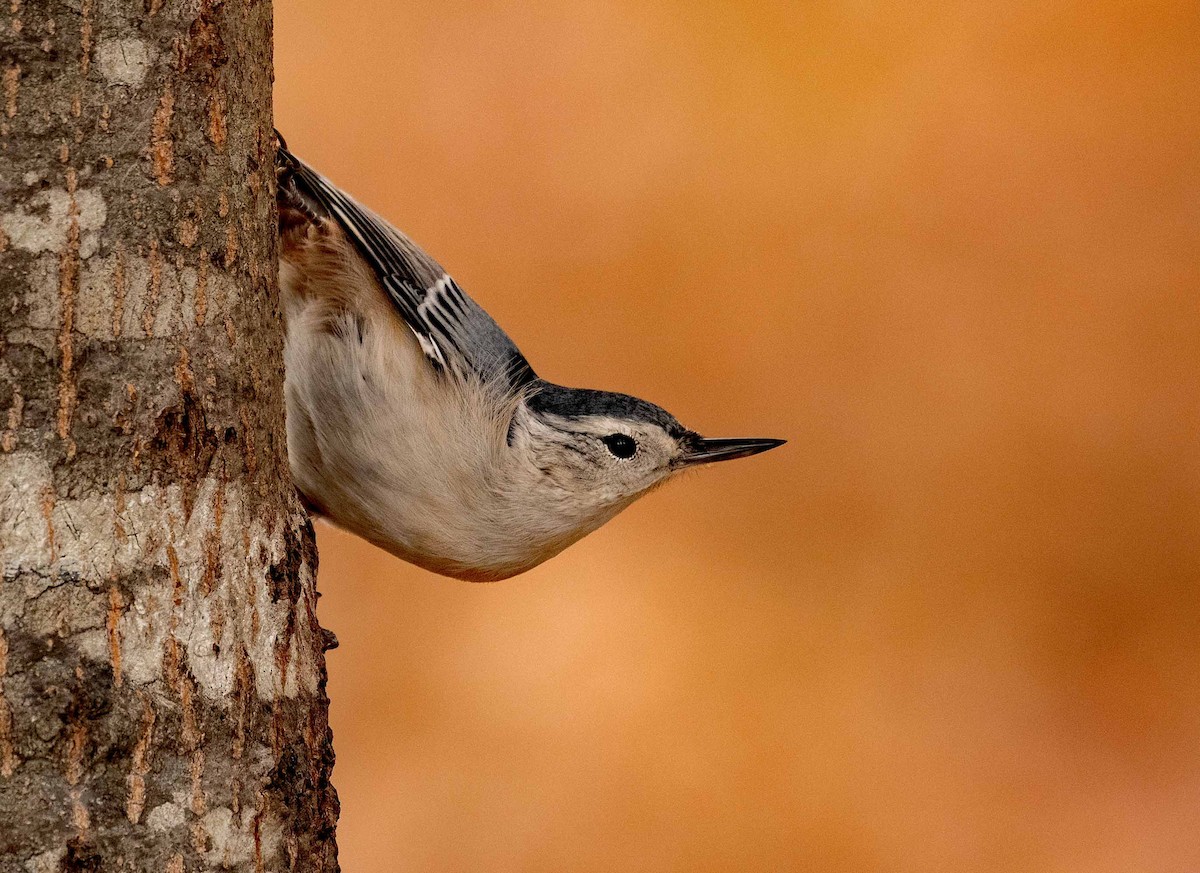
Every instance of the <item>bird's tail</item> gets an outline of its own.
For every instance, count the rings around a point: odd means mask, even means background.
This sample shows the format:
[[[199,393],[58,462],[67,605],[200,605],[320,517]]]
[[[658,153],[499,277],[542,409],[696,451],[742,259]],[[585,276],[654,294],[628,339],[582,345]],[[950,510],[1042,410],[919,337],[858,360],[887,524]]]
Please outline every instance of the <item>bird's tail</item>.
[[[281,234],[300,225],[321,224],[328,220],[328,212],[313,195],[304,181],[305,164],[289,151],[285,140],[279,131],[275,130],[276,153],[275,168],[277,187],[277,203],[279,214],[279,228]]]
[[[276,177],[289,176],[297,171],[302,164],[298,158],[290,152],[285,139],[278,129],[273,129],[276,148]]]

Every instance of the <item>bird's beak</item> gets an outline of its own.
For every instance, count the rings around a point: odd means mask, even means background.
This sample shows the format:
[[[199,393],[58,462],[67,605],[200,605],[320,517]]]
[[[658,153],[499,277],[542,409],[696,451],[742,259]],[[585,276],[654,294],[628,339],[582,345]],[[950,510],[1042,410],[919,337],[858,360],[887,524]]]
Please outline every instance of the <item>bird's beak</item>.
[[[736,438],[708,439],[696,436],[686,442],[681,460],[684,465],[696,465],[747,457],[764,452],[784,444],[786,440],[759,438]]]

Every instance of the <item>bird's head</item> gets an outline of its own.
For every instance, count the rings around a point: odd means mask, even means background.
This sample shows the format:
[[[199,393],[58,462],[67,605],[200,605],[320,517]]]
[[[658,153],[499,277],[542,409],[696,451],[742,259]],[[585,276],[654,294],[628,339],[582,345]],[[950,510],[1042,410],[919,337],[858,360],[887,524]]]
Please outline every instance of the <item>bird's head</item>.
[[[513,422],[508,441],[521,455],[532,481],[528,484],[533,495],[543,501],[547,512],[577,529],[578,537],[596,528],[644,494],[677,473],[704,464],[758,454],[781,445],[784,440],[752,438],[706,439],[682,425],[675,417],[658,406],[624,394],[568,388],[543,383],[528,397]]]

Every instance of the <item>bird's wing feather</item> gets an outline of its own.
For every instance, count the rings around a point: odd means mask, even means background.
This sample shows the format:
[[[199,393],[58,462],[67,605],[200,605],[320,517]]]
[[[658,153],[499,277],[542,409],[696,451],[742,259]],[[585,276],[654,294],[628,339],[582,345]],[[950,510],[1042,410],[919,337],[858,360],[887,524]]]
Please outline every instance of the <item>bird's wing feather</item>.
[[[490,384],[499,384],[514,392],[537,378],[524,356],[494,320],[464,292],[436,262],[407,237],[369,209],[363,207],[286,150],[281,141],[278,162],[281,196],[301,196],[308,207],[335,219],[373,271],[397,311],[415,335],[431,364],[440,370],[471,371]]]

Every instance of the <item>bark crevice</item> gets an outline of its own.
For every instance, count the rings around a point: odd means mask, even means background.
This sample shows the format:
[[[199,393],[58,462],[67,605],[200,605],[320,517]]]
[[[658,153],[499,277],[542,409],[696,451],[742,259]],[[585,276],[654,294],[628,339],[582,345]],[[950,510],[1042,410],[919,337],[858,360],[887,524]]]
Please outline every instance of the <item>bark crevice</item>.
[[[323,652],[332,639],[316,622],[314,533],[290,483],[283,426],[281,328],[277,289],[271,103],[271,6],[265,2],[5,4],[0,20],[0,618],[0,871],[337,870],[334,830],[337,814]]]

